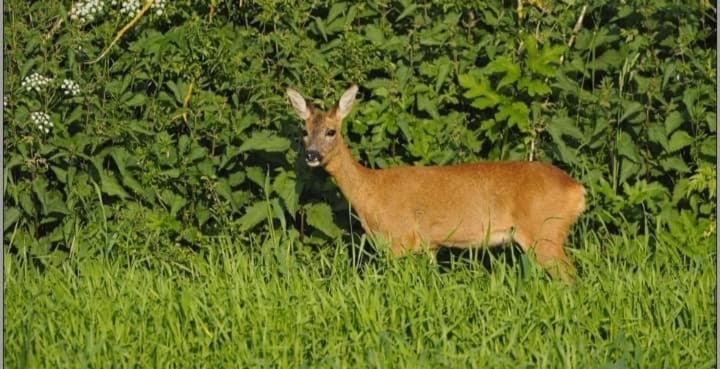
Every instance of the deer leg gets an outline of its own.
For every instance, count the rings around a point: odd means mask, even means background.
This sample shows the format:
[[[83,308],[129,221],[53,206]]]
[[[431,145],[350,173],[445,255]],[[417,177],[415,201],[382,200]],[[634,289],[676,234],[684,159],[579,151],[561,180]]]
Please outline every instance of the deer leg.
[[[518,229],[514,238],[524,251],[533,255],[540,266],[544,268],[552,277],[561,279],[564,283],[571,284],[574,282],[574,267],[572,261],[566,256],[563,246],[569,226],[558,220],[551,222],[547,222],[535,232],[528,232],[527,229]]]

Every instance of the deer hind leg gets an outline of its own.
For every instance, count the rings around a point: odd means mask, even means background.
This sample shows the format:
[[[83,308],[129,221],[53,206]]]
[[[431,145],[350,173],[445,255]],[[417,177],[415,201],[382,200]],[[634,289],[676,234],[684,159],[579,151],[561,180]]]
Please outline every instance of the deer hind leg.
[[[540,266],[544,268],[553,278],[558,278],[571,285],[574,281],[574,266],[572,262],[566,255],[563,246],[570,226],[564,219],[549,219],[538,227],[532,228],[527,228],[519,227],[516,231],[514,238],[524,251],[533,255]]]

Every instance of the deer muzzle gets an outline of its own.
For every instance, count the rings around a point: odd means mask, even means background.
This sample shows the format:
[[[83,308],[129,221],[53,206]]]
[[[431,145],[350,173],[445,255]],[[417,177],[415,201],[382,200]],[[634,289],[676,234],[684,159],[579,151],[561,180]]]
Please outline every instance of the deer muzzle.
[[[316,167],[320,165],[322,160],[322,156],[318,151],[312,150],[310,150],[306,152],[306,154],[305,159],[307,164],[311,167]]]

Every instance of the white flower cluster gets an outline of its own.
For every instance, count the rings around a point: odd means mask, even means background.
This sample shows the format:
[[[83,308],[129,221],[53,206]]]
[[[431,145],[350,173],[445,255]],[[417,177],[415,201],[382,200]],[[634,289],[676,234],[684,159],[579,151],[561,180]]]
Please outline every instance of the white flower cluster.
[[[32,122],[37,125],[40,131],[45,133],[49,133],[51,128],[53,127],[53,123],[50,120],[50,116],[43,112],[34,112],[30,114]]]
[[[112,0],[110,5],[115,6],[120,5],[120,12],[130,17],[134,17],[139,12],[142,7],[143,3],[139,0],[126,0],[122,1],[116,0]],[[162,15],[164,11],[166,4],[166,0],[153,0],[153,5],[150,7],[155,10],[156,15]]]
[[[8,103],[8,96],[3,96],[3,107],[7,107]]]
[[[71,20],[79,20],[84,23],[93,21],[97,15],[98,15],[102,12],[104,5],[103,1],[99,0],[87,0],[74,3],[69,13]]]
[[[24,78],[21,85],[25,90],[29,92],[33,90],[33,89],[40,93],[41,88],[47,86],[51,81],[51,79],[43,76],[37,73],[33,73],[33,74]]]
[[[137,14],[141,7],[141,4],[139,0],[126,0],[121,3],[121,7],[120,12],[129,16],[129,17],[133,17]],[[116,5],[119,1],[112,1],[111,5]]]
[[[64,79],[62,84],[62,88],[65,95],[70,95],[74,96],[79,94],[80,92],[80,88],[77,82],[74,81],[69,79]]]
[[[154,0],[154,3],[152,7],[155,9],[155,13],[159,16],[163,14],[166,4],[166,0]]]

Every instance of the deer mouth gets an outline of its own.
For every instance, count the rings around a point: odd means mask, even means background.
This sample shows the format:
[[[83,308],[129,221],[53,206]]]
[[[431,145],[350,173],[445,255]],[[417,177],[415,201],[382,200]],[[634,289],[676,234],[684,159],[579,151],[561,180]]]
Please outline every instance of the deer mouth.
[[[321,165],[321,162],[322,156],[319,152],[314,150],[311,150],[306,153],[305,159],[307,164],[311,167],[316,167]]]

